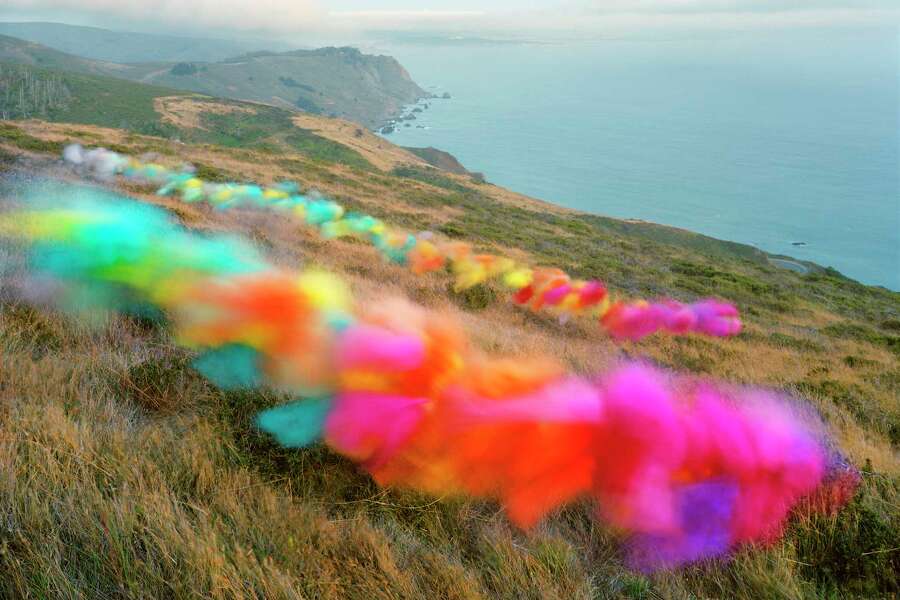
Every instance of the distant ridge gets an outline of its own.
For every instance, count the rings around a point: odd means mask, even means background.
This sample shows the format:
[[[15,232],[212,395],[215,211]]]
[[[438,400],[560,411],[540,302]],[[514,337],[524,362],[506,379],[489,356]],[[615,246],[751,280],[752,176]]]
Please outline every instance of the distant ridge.
[[[100,75],[111,75],[121,70],[125,67],[111,63],[84,58],[65,53],[34,42],[27,41],[4,35],[0,35],[0,61],[12,63],[56,69],[67,72]]]
[[[404,147],[404,149],[410,152],[423,160],[432,166],[455,174],[471,176],[480,181],[484,181],[484,174],[476,172],[471,172],[462,165],[455,156],[449,153],[433,147]]]
[[[148,62],[127,64],[86,58],[63,52],[38,43],[0,34],[0,61],[51,68],[66,72],[108,76],[170,88],[202,93],[212,96],[264,103],[290,110],[344,118],[374,129],[400,113],[402,107],[428,95],[411,78],[405,69],[392,57],[368,55],[350,47],[295,50],[287,52],[259,51],[233,55],[217,62],[190,61],[174,62]]]
[[[115,31],[99,28],[48,22],[0,22],[0,34],[6,35],[45,45],[60,51],[90,59],[122,63],[145,62],[218,61],[228,57],[259,50],[286,50],[290,48],[283,43],[268,41],[248,41],[187,37],[168,35]]]

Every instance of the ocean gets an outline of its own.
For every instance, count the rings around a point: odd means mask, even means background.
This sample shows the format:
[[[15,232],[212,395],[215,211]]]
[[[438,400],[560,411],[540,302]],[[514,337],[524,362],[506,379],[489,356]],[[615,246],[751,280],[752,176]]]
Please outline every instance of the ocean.
[[[859,281],[900,290],[900,158],[898,154],[900,55],[897,32],[825,33],[786,31],[775,34],[726,36],[687,40],[617,40],[548,44],[391,44],[377,48],[398,58],[420,85],[437,94],[450,93],[450,100],[436,99],[407,127],[385,137],[404,146],[433,146],[454,154],[469,170],[483,172],[489,181],[553,203],[615,217],[641,219],[676,226],[829,266]]]

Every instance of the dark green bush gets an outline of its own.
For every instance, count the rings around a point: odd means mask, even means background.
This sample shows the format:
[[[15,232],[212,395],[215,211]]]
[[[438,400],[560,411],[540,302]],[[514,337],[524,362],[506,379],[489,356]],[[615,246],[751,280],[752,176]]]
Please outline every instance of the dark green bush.
[[[201,163],[194,163],[195,173],[197,177],[210,182],[230,182],[237,181],[239,178],[235,175],[222,169]]]
[[[834,515],[817,515],[794,527],[792,536],[796,550],[798,563],[805,578],[816,583],[818,597],[837,598],[849,593],[858,598],[891,598],[900,594],[900,552],[898,548],[898,533],[900,529],[900,513],[896,509],[900,496],[900,481],[883,474],[869,473],[864,475],[859,491],[848,505]]]
[[[823,352],[825,348],[821,345],[810,340],[799,338],[776,332],[768,335],[768,340],[770,344],[775,346],[789,348],[803,352]]]
[[[411,165],[404,165],[393,168],[391,175],[415,180],[451,191],[463,193],[468,193],[473,191],[472,189],[443,174],[439,169],[432,167],[419,167]]]
[[[192,63],[181,62],[176,64],[170,69],[170,73],[175,76],[188,76],[196,74],[199,71],[196,65]]]
[[[448,288],[448,293],[453,300],[464,309],[472,311],[482,310],[494,303],[497,299],[497,293],[491,286],[484,284],[480,284],[458,292],[453,289],[452,284]]]
[[[0,140],[7,142],[23,150],[35,152],[55,154],[61,154],[63,149],[68,142],[52,141],[45,141],[27,134],[17,127],[10,125],[0,123]]]
[[[0,306],[0,319],[3,323],[3,327],[0,331],[0,342],[11,350],[18,351],[30,352],[33,360],[39,360],[49,353],[61,350],[64,346],[63,336],[65,323],[61,321],[53,322],[47,314],[28,305],[15,303]]]
[[[806,379],[796,384],[797,390],[804,395],[814,395],[830,399],[838,405],[848,410],[857,420],[862,425],[875,430],[887,436],[893,445],[900,445],[900,407],[885,408],[872,398],[857,384],[847,384],[831,379]]]
[[[170,349],[160,356],[148,359],[129,366],[122,372],[112,372],[109,380],[114,391],[148,410],[166,412],[179,409],[184,398],[194,399],[201,395],[209,393],[209,386],[205,381],[191,366],[191,357],[185,352]]]
[[[896,354],[900,356],[900,336],[896,336],[883,334],[868,326],[846,321],[829,325],[822,329],[821,333],[830,337],[838,338],[851,339],[867,342],[875,345],[884,347]]]

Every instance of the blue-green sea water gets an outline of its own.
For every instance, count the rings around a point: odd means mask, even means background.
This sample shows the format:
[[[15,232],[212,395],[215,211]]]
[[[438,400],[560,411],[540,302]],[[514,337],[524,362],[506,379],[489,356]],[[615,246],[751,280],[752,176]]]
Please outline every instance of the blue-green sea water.
[[[436,93],[450,92],[450,100],[434,100],[412,125],[386,137],[405,146],[432,146],[451,152],[470,170],[484,172],[489,181],[554,203],[616,217],[642,219],[677,226],[832,267],[860,281],[900,290],[900,188],[898,184],[898,109],[900,105],[897,32],[784,33],[666,41],[602,41],[586,43],[532,45],[389,45],[380,49],[397,57],[420,85]]]

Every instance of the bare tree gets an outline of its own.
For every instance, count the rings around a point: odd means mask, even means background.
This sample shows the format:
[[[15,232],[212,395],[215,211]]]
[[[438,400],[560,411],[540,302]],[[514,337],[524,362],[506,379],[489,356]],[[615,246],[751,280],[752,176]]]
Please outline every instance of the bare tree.
[[[60,75],[24,66],[0,66],[0,118],[5,119],[25,119],[35,117],[48,118],[52,112],[66,107],[71,97],[71,92],[63,79]]]

